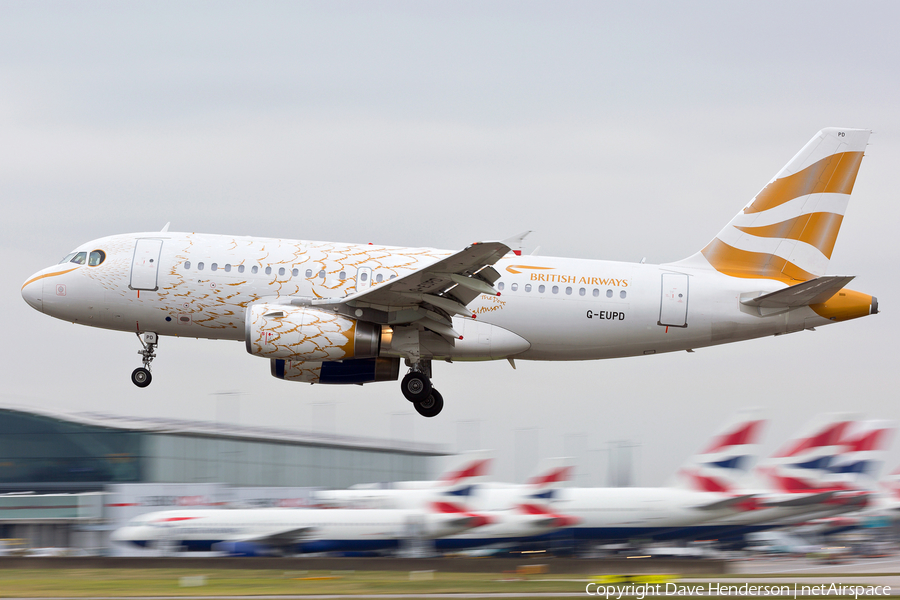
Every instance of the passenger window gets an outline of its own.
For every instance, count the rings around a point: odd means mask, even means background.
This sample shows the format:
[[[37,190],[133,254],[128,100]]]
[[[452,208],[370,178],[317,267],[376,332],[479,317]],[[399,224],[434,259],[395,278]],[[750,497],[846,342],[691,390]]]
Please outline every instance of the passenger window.
[[[396,278],[396,274],[392,274],[389,279],[391,279],[391,280],[395,278]]]
[[[106,257],[105,253],[101,250],[95,250],[90,253],[88,261],[88,266],[96,266],[100,265],[104,261]]]
[[[623,291],[620,291],[620,298],[625,299],[627,295],[627,293],[625,290],[621,290]]]
[[[217,263],[212,263],[211,268],[212,271],[216,271],[218,268],[218,267]]]
[[[341,280],[345,280],[346,278],[346,272],[344,271],[340,271],[339,275],[339,279]]]
[[[612,298],[613,294],[613,291],[610,289],[608,289],[606,293],[606,295],[608,298]]]
[[[186,261],[184,264],[184,269],[190,269],[191,265],[191,263],[190,261]]]
[[[511,286],[511,291],[517,291],[518,287],[518,284],[516,283],[512,283]]]
[[[505,287],[505,283],[503,282],[499,282],[497,285],[498,290],[502,291]]]
[[[278,273],[279,276],[284,276],[285,274],[285,269],[286,268],[283,267],[279,268]]]
[[[324,279],[326,275],[325,271],[324,270],[320,270],[319,274],[318,272],[318,277]]]
[[[530,292],[532,289],[532,288],[531,284],[526,284],[524,288],[525,293],[526,292]]]
[[[245,266],[243,265],[238,265],[238,269],[237,269],[239,273],[243,273],[245,269]]]
[[[299,276],[299,270],[295,268],[293,269],[292,270],[292,276],[296,277]]]
[[[87,252],[79,252],[72,258],[70,262],[81,265],[85,264],[87,257]]]
[[[204,264],[203,262],[199,262],[197,266],[198,270],[201,270],[201,272],[204,268]]]
[[[538,289],[539,293],[544,293],[546,288],[545,285],[541,284]]]
[[[311,269],[307,269],[305,275],[307,278],[311,278],[312,276],[312,271]]]
[[[565,290],[566,295],[571,295],[573,290],[572,291],[572,287],[566,287],[566,292]]]
[[[586,292],[585,288],[580,288],[579,291],[579,295],[581,296],[585,296]]]
[[[267,275],[271,275],[272,272],[272,268],[269,266],[268,265],[265,269],[265,274]]]
[[[551,291],[552,291],[553,294],[557,294],[559,290],[559,287],[557,286],[553,286]]]
[[[251,273],[253,274],[257,274],[259,269],[259,267],[257,266],[253,266],[251,269]]]
[[[75,257],[76,253],[71,253],[64,257],[58,264],[68,263],[69,262]]]
[[[595,288],[594,288],[592,292],[593,297],[599,297],[600,292],[599,289]]]
[[[360,279],[362,282],[366,282],[368,280],[368,276],[367,272],[362,272],[360,275]]]
[[[226,272],[230,272],[232,267],[230,264],[226,264],[224,267],[224,271]]]
[[[378,284],[379,283],[383,281],[383,276],[381,273],[377,273],[379,274],[376,274],[375,280]]]

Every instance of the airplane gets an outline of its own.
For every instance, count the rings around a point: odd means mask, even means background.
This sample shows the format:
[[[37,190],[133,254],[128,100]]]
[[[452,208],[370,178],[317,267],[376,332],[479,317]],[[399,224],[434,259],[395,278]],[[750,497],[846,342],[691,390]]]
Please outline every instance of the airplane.
[[[770,483],[771,487],[760,485],[745,488],[734,477],[722,491],[734,494],[753,494],[753,502],[747,505],[749,510],[665,534],[667,539],[692,539],[705,538],[732,539],[754,532],[792,525],[804,520],[832,516],[858,510],[866,506],[874,497],[867,489],[865,480],[876,466],[895,425],[884,421],[861,421],[853,414],[832,413],[818,415],[808,423],[783,447],[757,467],[757,473]],[[707,489],[698,479],[694,484],[697,489]]]
[[[83,243],[57,264],[33,274],[20,289],[27,304],[46,314],[72,323],[138,334],[143,365],[132,372],[133,384],[148,386],[160,335],[243,341],[249,354],[269,360],[271,376],[287,381],[327,384],[363,384],[400,379],[401,359],[409,370],[401,379],[401,392],[425,418],[439,415],[445,401],[432,383],[432,362],[508,360],[515,369],[515,360],[588,360],[660,354],[801,331],[878,313],[877,298],[845,288],[854,276],[825,275],[871,131],[828,127],[818,132],[706,246],[686,259],[661,265],[522,255],[524,233],[501,242],[474,243],[459,251],[190,233],[152,232],[115,235]]]
[[[148,548],[179,548],[186,551],[219,551],[234,555],[261,555],[323,552],[396,550],[407,539],[433,539],[490,524],[490,517],[468,512],[452,502],[436,502],[426,509],[417,510],[265,508],[259,509],[219,509],[173,510],[148,513],[136,517],[111,535],[113,542]]]
[[[543,497],[555,512],[573,520],[571,525],[526,541],[556,541],[579,546],[599,542],[625,541],[633,539],[650,539],[663,532],[689,527],[718,518],[745,511],[753,502],[753,494],[736,494],[716,489],[702,489],[684,485],[671,487],[640,488],[634,487],[582,488],[552,487],[552,495]],[[759,410],[745,410],[728,420],[698,454],[689,458],[682,470],[693,472],[703,464],[702,478],[691,477],[690,481],[717,481],[716,487],[725,490],[728,481],[736,478],[732,472],[748,468],[758,450],[758,438],[764,424]],[[485,515],[506,505],[520,493],[518,489],[493,486],[478,487],[467,507]]]

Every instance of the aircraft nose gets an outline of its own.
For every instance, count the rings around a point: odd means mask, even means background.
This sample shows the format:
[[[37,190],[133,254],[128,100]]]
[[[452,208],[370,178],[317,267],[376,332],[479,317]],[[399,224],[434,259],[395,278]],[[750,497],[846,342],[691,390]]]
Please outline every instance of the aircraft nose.
[[[22,288],[21,292],[24,300],[33,308],[43,313],[42,290],[43,284],[40,278],[36,277],[33,277],[26,281]]]

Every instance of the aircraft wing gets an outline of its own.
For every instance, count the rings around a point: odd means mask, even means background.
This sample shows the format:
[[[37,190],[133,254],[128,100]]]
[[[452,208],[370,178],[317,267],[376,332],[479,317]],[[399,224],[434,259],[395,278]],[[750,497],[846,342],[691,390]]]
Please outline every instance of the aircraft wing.
[[[790,507],[807,506],[821,503],[830,499],[836,494],[835,490],[815,493],[805,494],[792,494],[787,497],[782,497],[764,500],[763,504],[768,507]]]
[[[354,311],[359,318],[387,324],[405,324],[426,318],[424,325],[438,333],[452,338],[457,337],[450,326],[450,316],[461,315],[470,317],[474,314],[465,307],[481,294],[499,295],[492,285],[501,275],[491,266],[510,251],[510,246],[503,242],[484,242],[472,244],[460,251],[413,272],[339,299],[321,299],[308,302],[314,306],[334,306],[338,305],[360,309],[365,312]]]
[[[287,530],[269,535],[241,540],[245,542],[251,542],[274,547],[292,546],[298,543],[311,534],[314,528],[308,526]]]
[[[756,494],[748,494],[744,495],[735,496],[711,502],[707,504],[700,505],[693,507],[696,509],[706,511],[710,511],[728,508],[735,507],[746,501],[756,498]]]
[[[766,308],[784,308],[804,306],[825,302],[848,284],[856,276],[823,276],[794,285],[777,291],[753,298],[742,299],[741,303],[745,305]]]

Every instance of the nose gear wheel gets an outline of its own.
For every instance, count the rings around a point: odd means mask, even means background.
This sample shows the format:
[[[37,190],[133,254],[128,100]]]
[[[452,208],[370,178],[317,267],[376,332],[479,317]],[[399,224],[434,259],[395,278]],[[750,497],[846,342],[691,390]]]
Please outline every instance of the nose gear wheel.
[[[150,367],[151,363],[156,356],[155,351],[158,344],[158,337],[156,333],[150,332],[144,332],[143,337],[140,332],[136,334],[143,348],[138,352],[142,357],[144,366],[136,369],[132,372],[131,377],[132,382],[138,387],[143,388],[148,386],[152,380],[152,376],[150,372]]]

